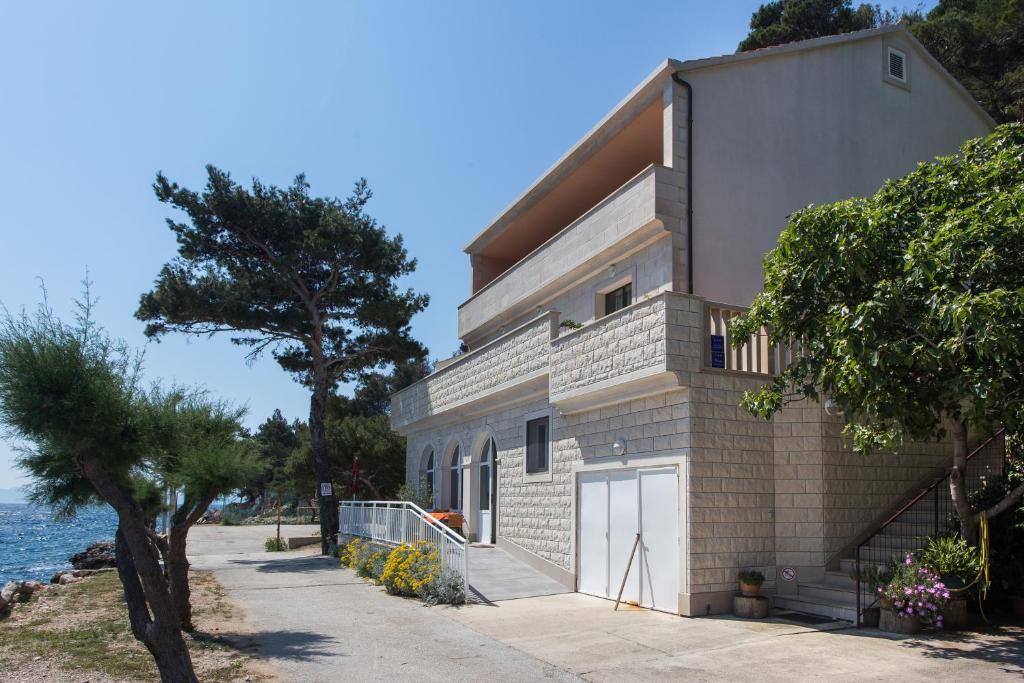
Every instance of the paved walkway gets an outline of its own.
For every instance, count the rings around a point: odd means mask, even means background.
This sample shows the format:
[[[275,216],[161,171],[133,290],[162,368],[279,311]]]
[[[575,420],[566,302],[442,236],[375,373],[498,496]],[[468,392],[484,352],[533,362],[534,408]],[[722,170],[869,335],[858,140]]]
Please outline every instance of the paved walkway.
[[[190,556],[196,569],[212,569],[231,597],[245,609],[260,653],[271,659],[285,680],[297,682],[403,680],[433,681],[536,680],[648,681],[663,680],[787,682],[811,680],[846,681],[898,680],[912,682],[1021,680],[1024,675],[1024,628],[1006,628],[992,633],[898,638],[847,628],[818,629],[779,620],[747,621],[724,617],[689,619],[641,609],[612,610],[612,602],[574,593],[493,602],[462,607],[424,607],[420,602],[389,596],[309,549],[280,554],[262,552],[263,539],[273,534],[273,527],[217,527],[197,527],[190,535]]]
[[[469,551],[470,602],[492,602],[565,593],[572,592],[559,583],[516,559],[502,549],[492,546],[470,546]]]
[[[262,550],[263,541],[274,534],[274,526],[199,526],[190,533],[189,553],[194,569],[211,569],[234,601],[243,608],[254,634],[243,639],[257,643],[257,653],[268,658],[286,681],[311,682],[416,680],[441,682],[495,680],[533,681],[538,680],[573,681],[576,677],[445,617],[451,609],[430,609],[415,600],[392,597],[355,576],[353,572],[339,568],[336,560],[315,555],[314,548],[282,553],[267,553]],[[290,527],[283,535],[301,535],[297,527]]]

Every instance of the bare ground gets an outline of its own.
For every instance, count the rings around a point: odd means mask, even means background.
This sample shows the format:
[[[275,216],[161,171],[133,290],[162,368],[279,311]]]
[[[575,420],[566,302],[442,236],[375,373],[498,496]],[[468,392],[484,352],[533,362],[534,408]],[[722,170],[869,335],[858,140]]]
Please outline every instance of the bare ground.
[[[0,682],[59,681],[99,683],[159,681],[159,676],[151,655],[131,634],[120,584],[115,572],[105,572],[68,586],[52,586],[35,594],[30,602],[16,606],[11,616],[0,622]],[[204,681],[276,681],[273,669],[257,659],[244,613],[232,602],[210,572],[192,572],[192,583],[196,633],[186,636],[197,675]]]

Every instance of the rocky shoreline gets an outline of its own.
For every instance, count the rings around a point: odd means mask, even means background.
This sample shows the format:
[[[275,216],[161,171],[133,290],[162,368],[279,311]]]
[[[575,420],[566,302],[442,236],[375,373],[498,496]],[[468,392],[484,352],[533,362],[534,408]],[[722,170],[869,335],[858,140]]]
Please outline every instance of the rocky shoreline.
[[[54,574],[49,584],[39,581],[8,581],[0,591],[0,619],[8,616],[17,604],[27,602],[36,592],[48,589],[51,586],[65,586],[80,582],[85,578],[101,572],[114,571],[115,563],[113,542],[108,541],[99,541],[89,546],[85,551],[73,555],[70,559],[73,569],[59,571]]]

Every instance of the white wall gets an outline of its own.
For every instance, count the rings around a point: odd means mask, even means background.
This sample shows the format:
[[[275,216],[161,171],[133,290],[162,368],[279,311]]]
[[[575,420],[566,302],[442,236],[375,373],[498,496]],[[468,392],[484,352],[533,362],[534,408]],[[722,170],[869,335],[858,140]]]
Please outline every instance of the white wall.
[[[682,75],[693,87],[694,293],[724,303],[748,305],[763,283],[762,259],[775,244],[789,214],[804,205],[873,194],[886,179],[903,176],[920,162],[954,152],[962,141],[989,132],[989,122],[901,36],[888,34],[834,46],[688,71]],[[885,45],[890,44],[908,53],[909,90],[883,81]]]

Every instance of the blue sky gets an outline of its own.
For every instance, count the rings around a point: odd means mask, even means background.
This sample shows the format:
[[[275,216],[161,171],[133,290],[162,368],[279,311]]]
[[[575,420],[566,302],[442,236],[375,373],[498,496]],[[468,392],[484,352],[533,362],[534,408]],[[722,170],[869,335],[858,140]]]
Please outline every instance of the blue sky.
[[[393,232],[401,233],[420,266],[406,284],[431,295],[431,307],[414,319],[414,332],[440,358],[456,350],[456,307],[468,296],[468,260],[460,248],[664,58],[690,58],[733,52],[758,2],[611,2],[521,2],[339,2],[7,3],[0,11],[0,299],[11,310],[39,303],[41,278],[57,311],[66,314],[88,267],[100,302],[96,317],[110,332],[142,347],[142,325],[132,317],[139,298],[176,247],[164,220],[169,210],[155,199],[150,186],[157,169],[187,186],[200,187],[207,162],[228,170],[239,180],[285,184],[304,171],[316,194],[346,196],[356,179],[365,175],[376,195],[368,210]],[[249,407],[249,423],[254,426],[279,407],[289,419],[308,415],[308,395],[268,357],[250,366],[229,340],[171,337],[147,347],[147,377],[204,386],[217,395]],[[13,466],[10,442],[0,443],[0,488],[25,482]]]

